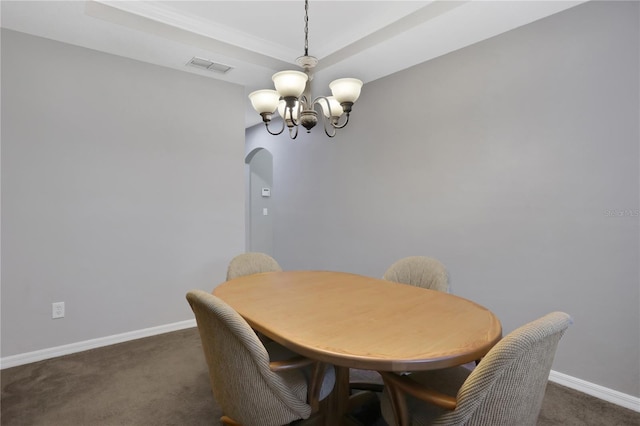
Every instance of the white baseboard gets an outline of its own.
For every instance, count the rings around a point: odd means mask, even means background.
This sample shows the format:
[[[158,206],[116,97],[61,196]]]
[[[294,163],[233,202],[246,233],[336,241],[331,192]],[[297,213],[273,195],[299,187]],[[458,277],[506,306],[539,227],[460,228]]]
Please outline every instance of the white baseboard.
[[[561,373],[552,370],[549,376],[549,380],[560,385],[570,388],[595,397],[602,400],[630,409],[640,413],[640,398],[636,397],[592,383]]]
[[[175,323],[133,331],[125,333],[69,344],[21,354],[0,358],[0,369],[8,368],[75,353],[128,341],[193,327],[196,327],[196,321],[193,319]]]
[[[137,339],[189,328],[196,327],[195,319],[129,332],[51,348],[0,358],[0,369],[8,368],[57,357]],[[549,376],[549,380],[558,384],[635,411],[640,413],[640,398],[629,395],[552,370]]]

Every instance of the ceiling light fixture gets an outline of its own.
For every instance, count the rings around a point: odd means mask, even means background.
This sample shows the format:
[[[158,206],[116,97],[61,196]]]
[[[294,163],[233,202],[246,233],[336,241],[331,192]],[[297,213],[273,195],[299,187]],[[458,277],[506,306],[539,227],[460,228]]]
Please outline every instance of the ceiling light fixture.
[[[253,107],[261,116],[268,132],[273,135],[278,135],[284,131],[285,123],[288,128],[290,137],[294,140],[298,134],[298,128],[300,124],[307,129],[307,134],[318,122],[316,106],[320,105],[322,109],[324,129],[327,136],[334,137],[337,129],[343,129],[348,123],[351,110],[361,91],[362,81],[354,78],[343,78],[332,81],[329,86],[333,95],[328,97],[320,96],[311,101],[311,90],[310,83],[313,77],[313,68],[318,64],[318,59],[308,55],[308,0],[305,0],[305,24],[304,31],[305,35],[304,56],[296,58],[296,62],[305,72],[291,70],[283,71],[274,74],[272,78],[276,90],[260,90],[252,92],[249,96]],[[269,127],[272,115],[277,110],[283,121],[282,128],[274,133]]]

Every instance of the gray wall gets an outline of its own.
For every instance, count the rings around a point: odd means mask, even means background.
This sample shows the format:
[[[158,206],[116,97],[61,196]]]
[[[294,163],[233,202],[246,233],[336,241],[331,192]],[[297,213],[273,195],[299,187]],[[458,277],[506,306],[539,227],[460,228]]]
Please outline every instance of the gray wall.
[[[244,94],[243,87],[5,30],[2,34],[2,236],[1,338],[2,357],[193,319],[184,294],[191,288],[211,289],[224,279],[228,260],[244,248],[244,123]],[[51,320],[51,302],[66,301],[66,318]]]
[[[379,276],[393,261],[408,255],[431,255],[443,261],[451,272],[453,292],[491,308],[501,319],[505,333],[552,310],[565,310],[576,320],[560,344],[553,370],[637,397],[640,396],[639,235],[639,4],[635,2],[591,2],[366,85],[348,127],[331,141],[318,129],[294,142],[267,135],[262,125],[247,131],[247,153],[259,146],[267,147],[274,155],[275,230],[274,255],[285,269],[309,268],[339,270]]]

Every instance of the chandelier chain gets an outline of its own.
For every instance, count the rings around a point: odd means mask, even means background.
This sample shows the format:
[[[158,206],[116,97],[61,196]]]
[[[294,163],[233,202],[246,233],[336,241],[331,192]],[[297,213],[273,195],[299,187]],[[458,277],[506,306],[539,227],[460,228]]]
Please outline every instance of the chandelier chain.
[[[305,15],[304,19],[305,25],[304,29],[305,35],[305,42],[304,46],[305,56],[308,56],[308,0],[305,0]]]

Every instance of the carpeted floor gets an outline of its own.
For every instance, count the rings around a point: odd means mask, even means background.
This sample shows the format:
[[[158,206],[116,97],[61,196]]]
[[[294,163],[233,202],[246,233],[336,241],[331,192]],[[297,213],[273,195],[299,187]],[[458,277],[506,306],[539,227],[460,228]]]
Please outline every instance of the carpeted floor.
[[[3,370],[0,377],[2,386],[0,424],[4,426],[53,426],[178,425],[182,426],[219,425],[220,410],[214,400],[210,389],[205,362],[197,330],[193,328],[129,342]],[[551,383],[548,387],[538,424],[542,426],[604,426],[609,425],[640,426],[640,414]],[[368,426],[386,425],[383,420],[377,420]]]

